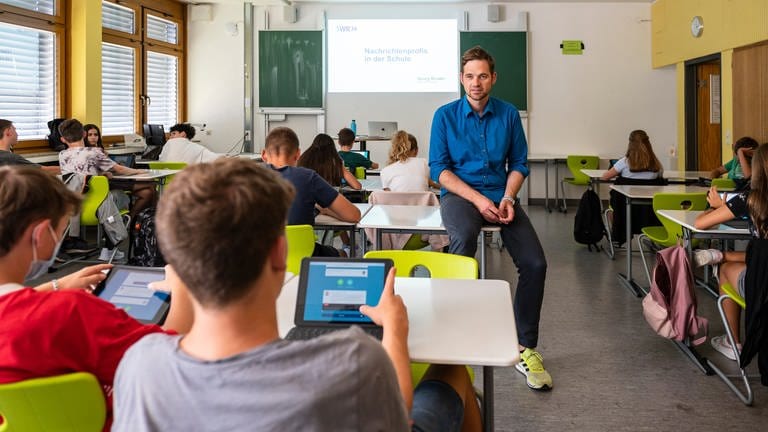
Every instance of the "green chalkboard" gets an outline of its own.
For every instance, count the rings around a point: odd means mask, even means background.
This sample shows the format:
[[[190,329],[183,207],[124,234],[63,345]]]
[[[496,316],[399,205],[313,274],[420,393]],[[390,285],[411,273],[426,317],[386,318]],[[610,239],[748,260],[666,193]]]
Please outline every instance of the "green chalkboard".
[[[321,108],[323,103],[323,31],[259,31],[259,107],[268,108]]]
[[[478,45],[482,47],[492,55],[495,61],[495,70],[498,76],[497,81],[491,92],[492,96],[513,103],[520,111],[527,111],[527,32],[460,32],[460,49],[461,53],[474,46]],[[463,97],[464,92],[462,87],[461,93]]]

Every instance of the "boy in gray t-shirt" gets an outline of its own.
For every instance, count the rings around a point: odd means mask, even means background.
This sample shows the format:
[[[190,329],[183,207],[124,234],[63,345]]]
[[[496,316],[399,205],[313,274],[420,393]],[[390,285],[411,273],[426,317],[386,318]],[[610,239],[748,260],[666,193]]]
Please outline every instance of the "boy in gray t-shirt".
[[[400,431],[412,429],[441,431],[460,430],[463,422],[481,428],[479,409],[465,368],[460,366],[433,366],[414,392],[411,380],[407,345],[408,319],[401,297],[394,295],[394,270],[389,274],[382,297],[376,307],[363,306],[360,311],[385,328],[381,343],[354,328],[308,341],[286,341],[279,338],[275,306],[285,277],[286,259],[285,219],[293,196],[292,187],[275,172],[246,159],[228,158],[189,167],[180,173],[160,200],[156,217],[159,244],[169,264],[166,285],[188,287],[195,313],[191,331],[183,336],[144,337],[127,352],[117,371],[114,396],[115,416],[113,431],[225,430]]]

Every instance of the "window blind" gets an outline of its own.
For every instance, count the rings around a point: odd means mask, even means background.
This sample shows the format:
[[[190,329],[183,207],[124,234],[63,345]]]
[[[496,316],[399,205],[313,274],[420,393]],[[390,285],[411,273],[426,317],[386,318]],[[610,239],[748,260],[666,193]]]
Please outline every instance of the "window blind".
[[[157,40],[173,44],[178,44],[178,27],[175,22],[164,19],[148,14],[147,17],[147,37]]]
[[[102,43],[102,135],[119,135],[134,132],[135,116],[134,106],[135,102],[135,90],[134,86],[135,78],[135,52],[134,48],[107,43]]]
[[[55,34],[51,32],[0,23],[0,86],[0,112],[4,118],[13,122],[21,139],[42,139],[48,134],[47,121],[54,119],[55,107],[56,72],[55,57]]]
[[[177,122],[178,110],[178,58],[174,56],[151,51],[147,51],[147,72],[146,81],[147,93],[151,102],[148,109],[148,124],[163,124],[166,131]]]
[[[133,9],[125,7],[106,1],[102,1],[102,23],[103,27],[131,34],[135,34],[135,13]]]
[[[0,3],[7,4],[13,6],[18,7],[37,12],[52,15],[54,14],[54,10],[55,0],[0,0]]]

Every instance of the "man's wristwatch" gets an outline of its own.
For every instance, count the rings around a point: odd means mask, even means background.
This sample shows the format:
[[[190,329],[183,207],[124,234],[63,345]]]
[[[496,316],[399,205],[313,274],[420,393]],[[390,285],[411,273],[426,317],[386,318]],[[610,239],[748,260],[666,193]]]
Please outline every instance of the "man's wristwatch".
[[[510,201],[513,205],[518,203],[518,198],[514,196],[503,196],[502,201]]]

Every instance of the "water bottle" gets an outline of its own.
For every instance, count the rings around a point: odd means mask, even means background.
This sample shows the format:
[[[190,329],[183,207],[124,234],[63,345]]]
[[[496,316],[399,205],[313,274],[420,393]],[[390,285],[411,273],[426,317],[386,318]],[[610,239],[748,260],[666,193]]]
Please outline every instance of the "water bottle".
[[[355,136],[357,135],[356,121],[354,119],[351,121],[350,128]]]

